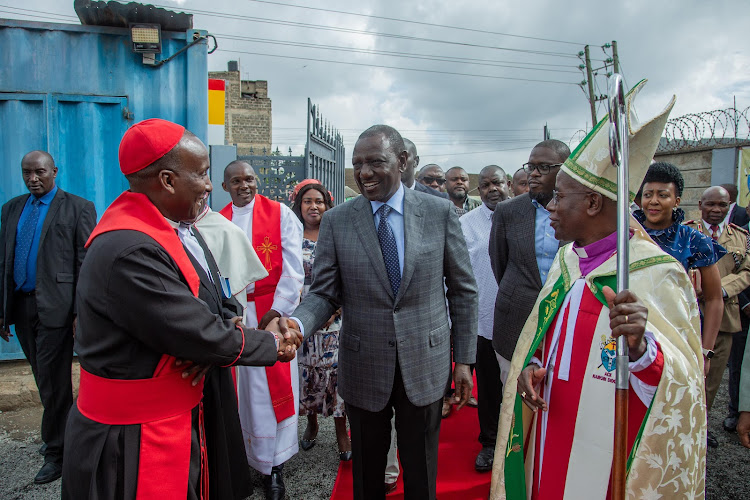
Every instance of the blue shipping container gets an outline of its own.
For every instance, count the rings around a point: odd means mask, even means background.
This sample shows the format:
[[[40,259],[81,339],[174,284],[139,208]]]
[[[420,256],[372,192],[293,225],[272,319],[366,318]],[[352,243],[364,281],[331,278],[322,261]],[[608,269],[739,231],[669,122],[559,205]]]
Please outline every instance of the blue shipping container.
[[[52,154],[58,168],[57,184],[63,189],[93,201],[100,217],[106,208],[128,185],[119,170],[118,149],[120,139],[129,126],[144,119],[156,117],[180,123],[206,142],[208,117],[207,46],[204,31],[162,32],[162,52],[156,59],[164,60],[197,38],[201,40],[160,67],[143,65],[142,54],[132,53],[129,29],[0,19],[0,159],[0,204],[27,192],[21,176],[21,159],[29,151],[39,149]],[[14,338],[10,344],[0,341],[0,360],[24,358],[17,342]]]

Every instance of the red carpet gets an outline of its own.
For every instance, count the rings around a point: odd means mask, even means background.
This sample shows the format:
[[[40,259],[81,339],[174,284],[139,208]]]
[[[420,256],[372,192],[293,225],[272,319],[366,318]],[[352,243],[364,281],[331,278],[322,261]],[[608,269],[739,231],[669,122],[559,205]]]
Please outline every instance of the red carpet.
[[[476,408],[465,407],[457,413],[454,408],[451,416],[442,420],[439,441],[437,496],[438,500],[465,500],[486,499],[489,493],[491,477],[491,473],[478,474],[474,469],[474,461],[481,447],[477,439],[479,432],[479,426]],[[348,500],[352,498],[352,469],[351,462],[341,462],[330,500]],[[402,500],[404,496],[402,477],[399,477],[397,490],[386,497],[389,500]]]

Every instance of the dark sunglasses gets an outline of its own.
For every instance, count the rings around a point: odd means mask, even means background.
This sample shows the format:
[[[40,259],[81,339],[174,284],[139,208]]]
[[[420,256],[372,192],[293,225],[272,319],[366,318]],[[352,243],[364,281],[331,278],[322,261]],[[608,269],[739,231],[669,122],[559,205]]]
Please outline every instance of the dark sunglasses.
[[[441,186],[445,184],[446,180],[443,178],[426,176],[422,178],[422,181],[427,184],[431,184],[434,182]]]

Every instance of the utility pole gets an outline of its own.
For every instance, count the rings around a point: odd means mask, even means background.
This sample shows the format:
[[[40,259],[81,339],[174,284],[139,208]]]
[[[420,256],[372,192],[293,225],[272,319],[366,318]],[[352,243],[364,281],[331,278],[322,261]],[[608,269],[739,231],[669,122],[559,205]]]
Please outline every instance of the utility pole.
[[[613,57],[614,73],[620,73],[619,57],[618,54],[617,43],[616,41],[612,41],[612,51]]]
[[[585,63],[587,74],[588,95],[589,99],[593,127],[597,123],[596,114],[596,96],[594,95],[593,76],[591,65],[589,45],[585,45]]]

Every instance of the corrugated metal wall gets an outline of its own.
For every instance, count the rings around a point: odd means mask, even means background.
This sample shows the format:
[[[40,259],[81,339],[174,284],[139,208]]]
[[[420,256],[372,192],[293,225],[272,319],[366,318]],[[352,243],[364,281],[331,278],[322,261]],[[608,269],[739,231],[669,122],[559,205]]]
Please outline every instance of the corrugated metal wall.
[[[54,158],[59,170],[56,183],[63,189],[93,201],[99,215],[127,186],[118,166],[118,148],[120,139],[129,126],[144,119],[157,117],[183,124],[206,143],[208,122],[207,85],[207,47],[204,39],[161,67],[155,68],[142,65],[142,56],[131,52],[129,33],[126,29],[4,20],[0,20],[0,153],[0,204],[27,191],[21,179],[21,159],[25,153],[37,149],[48,151]],[[190,30],[185,33],[162,32],[162,52],[156,59],[165,59],[193,40],[194,34],[206,34],[198,30]],[[24,357],[15,339],[10,345],[0,341],[0,360]]]

